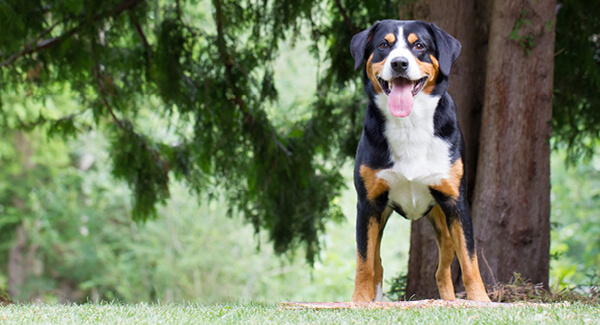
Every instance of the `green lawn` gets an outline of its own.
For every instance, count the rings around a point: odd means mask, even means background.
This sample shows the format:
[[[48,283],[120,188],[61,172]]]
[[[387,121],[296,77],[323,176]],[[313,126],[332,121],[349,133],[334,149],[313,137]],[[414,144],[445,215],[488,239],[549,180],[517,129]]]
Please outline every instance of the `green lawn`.
[[[280,310],[277,305],[267,305],[250,303],[206,305],[190,303],[161,305],[144,303],[131,305],[113,304],[50,305],[13,305],[0,307],[0,324],[38,324],[42,323],[61,324],[190,324],[222,324],[242,323],[247,324],[312,324],[316,323],[337,324],[362,324],[371,323],[394,324],[524,324],[600,324],[600,306],[592,306],[580,304],[559,303],[548,307],[533,307],[521,306],[509,308],[453,308],[441,307],[406,310]]]

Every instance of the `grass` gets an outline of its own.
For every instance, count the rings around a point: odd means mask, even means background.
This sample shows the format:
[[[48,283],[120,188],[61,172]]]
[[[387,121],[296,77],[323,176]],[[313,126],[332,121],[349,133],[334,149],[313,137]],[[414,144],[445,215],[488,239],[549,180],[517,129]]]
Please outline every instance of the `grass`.
[[[278,306],[252,303],[240,303],[209,305],[189,303],[173,304],[125,304],[111,303],[91,304],[78,305],[16,304],[0,307],[0,324],[188,324],[309,324],[368,324],[372,323],[395,324],[534,324],[600,324],[600,306],[577,303],[559,303],[548,306],[520,306],[509,308],[453,308],[441,307],[406,310],[280,310]]]

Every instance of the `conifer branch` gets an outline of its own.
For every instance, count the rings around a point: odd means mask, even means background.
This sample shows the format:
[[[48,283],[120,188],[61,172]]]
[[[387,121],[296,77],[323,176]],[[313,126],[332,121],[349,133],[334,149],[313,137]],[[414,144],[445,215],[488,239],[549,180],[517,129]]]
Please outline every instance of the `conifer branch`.
[[[39,41],[38,40],[49,33],[55,28],[57,24],[52,26],[38,35],[33,43],[25,44],[22,50],[11,55],[0,63],[0,68],[8,66],[21,57],[45,50],[53,47],[61,43],[72,36],[78,33],[85,26],[92,22],[96,22],[110,16],[117,16],[124,11],[132,8],[143,2],[145,0],[127,0],[115,8],[109,13],[101,13],[94,15],[91,19],[87,18],[82,18],[77,26],[71,29],[59,36]]]
[[[119,128],[126,132],[128,132],[124,126],[122,121],[117,117],[112,108],[106,96],[107,91],[104,85],[99,67],[97,64],[94,68],[94,76],[97,82],[98,93],[103,104],[106,108]]]
[[[343,7],[340,0],[335,0],[336,7],[337,7],[340,12],[344,21],[353,34],[359,33],[358,32],[358,30],[348,15],[346,10]]]
[[[146,36],[139,22],[139,21],[131,9],[130,8],[129,12],[131,19],[132,22],[135,28],[141,39],[144,46],[148,51],[150,54],[151,52],[151,46],[148,41]]]
[[[225,72],[226,76],[234,95],[236,104],[242,112],[246,121],[252,125],[254,124],[254,117],[249,111],[236,85],[233,70],[234,65],[231,57],[227,52],[227,47],[225,41],[223,27],[223,19],[221,3],[219,0],[213,0],[213,4],[215,8],[215,19],[217,30],[217,37],[216,42],[220,58],[225,67]]]

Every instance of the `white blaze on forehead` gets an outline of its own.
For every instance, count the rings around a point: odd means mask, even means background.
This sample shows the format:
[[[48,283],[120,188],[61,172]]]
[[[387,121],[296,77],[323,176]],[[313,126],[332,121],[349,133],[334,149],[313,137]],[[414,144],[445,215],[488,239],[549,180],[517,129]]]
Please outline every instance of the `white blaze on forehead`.
[[[394,49],[408,49],[406,42],[405,43],[403,28],[401,25],[398,29],[398,31],[397,36],[398,34],[398,39],[395,44],[393,48]]]
[[[381,73],[380,77],[383,79],[388,81],[392,79],[394,73],[391,67],[391,62],[393,59],[403,57],[407,59],[409,63],[406,73],[407,78],[413,80],[417,80],[423,78],[424,76],[417,63],[415,58],[412,54],[405,40],[404,34],[402,25],[400,26],[397,35],[397,39],[390,53],[387,58]]]

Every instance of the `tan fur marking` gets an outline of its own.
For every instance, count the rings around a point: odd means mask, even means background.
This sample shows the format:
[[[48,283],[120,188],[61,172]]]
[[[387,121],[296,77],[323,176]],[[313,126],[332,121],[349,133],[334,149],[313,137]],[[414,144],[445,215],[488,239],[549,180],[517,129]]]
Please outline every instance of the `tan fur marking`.
[[[389,184],[383,179],[378,177],[377,174],[380,170],[375,170],[370,168],[365,165],[360,165],[360,175],[362,179],[366,189],[367,193],[367,200],[372,201],[380,195],[389,189]]]
[[[376,63],[372,63],[373,54],[371,54],[367,62],[367,72],[368,76],[372,83],[376,92],[379,93],[383,91],[376,77],[377,75],[381,74],[381,70],[382,70],[384,65],[387,58],[381,61]]]
[[[441,299],[448,300],[455,300],[455,295],[451,272],[451,264],[455,255],[452,239],[446,223],[446,216],[437,204],[431,211],[427,217],[432,224],[439,232],[439,236],[435,237],[438,248],[438,268],[436,272],[436,281]]]
[[[452,237],[453,243],[461,268],[463,281],[467,294],[467,300],[484,301],[490,302],[490,300],[487,294],[481,278],[476,254],[470,256],[466,246],[466,241],[464,233],[459,220],[456,220],[450,224],[450,232]]]
[[[352,301],[357,302],[370,302],[375,299],[377,291],[377,284],[381,281],[383,273],[380,256],[380,248],[382,229],[376,218],[371,218],[367,231],[367,252],[365,260],[361,257],[360,253],[357,253],[357,261],[354,292],[352,297]]]
[[[463,167],[462,158],[458,158],[454,163],[451,168],[449,178],[443,179],[439,185],[431,186],[431,188],[453,198],[455,200],[457,199],[460,193],[460,184],[463,174]]]
[[[381,216],[381,223],[379,226],[379,233],[378,233],[375,258],[375,284],[381,284],[383,287],[383,272],[384,270],[382,265],[382,261],[380,253],[381,241],[382,241],[383,231],[392,212],[392,209],[385,209]]]
[[[439,72],[439,62],[433,55],[429,55],[433,63],[423,62],[417,59],[416,61],[420,69],[423,74],[428,75],[428,78],[425,83],[422,90],[424,92],[427,94],[431,94],[436,84],[437,77]]]
[[[414,33],[412,33],[408,35],[407,39],[411,44],[417,41],[418,39],[417,35]]]
[[[396,37],[395,34],[391,33],[387,34],[384,38],[391,44],[392,44],[396,41]]]

